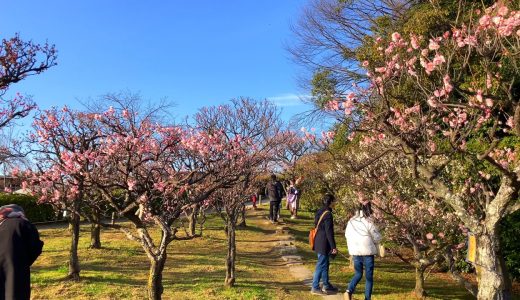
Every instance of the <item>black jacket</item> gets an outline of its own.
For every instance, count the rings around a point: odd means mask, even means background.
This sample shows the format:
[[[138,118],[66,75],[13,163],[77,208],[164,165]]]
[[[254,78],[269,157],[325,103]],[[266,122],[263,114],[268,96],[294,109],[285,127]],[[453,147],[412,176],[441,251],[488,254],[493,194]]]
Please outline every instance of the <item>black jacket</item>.
[[[271,202],[280,202],[283,196],[284,190],[282,184],[277,180],[275,181],[269,181],[266,187],[265,193],[269,198]]]
[[[330,211],[323,218],[319,226],[315,237],[314,246],[314,252],[321,254],[330,254],[332,249],[336,248],[336,245],[334,235],[334,229],[332,212],[332,208],[322,208],[316,213],[315,218],[314,225],[316,226],[322,214],[326,210]]]
[[[29,222],[21,218],[7,218],[0,225],[0,300],[11,300],[30,299],[30,267],[42,251],[43,243],[40,239],[36,227]]]

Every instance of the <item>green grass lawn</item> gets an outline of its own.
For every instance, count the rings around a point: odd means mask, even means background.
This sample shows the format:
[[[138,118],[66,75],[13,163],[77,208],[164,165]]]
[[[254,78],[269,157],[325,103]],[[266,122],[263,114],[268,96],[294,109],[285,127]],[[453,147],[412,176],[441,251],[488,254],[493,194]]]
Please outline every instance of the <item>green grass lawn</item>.
[[[211,215],[206,223],[203,237],[188,241],[175,241],[169,246],[168,259],[163,276],[164,292],[162,299],[321,299],[309,294],[309,288],[291,276],[273,247],[277,239],[275,235],[275,226],[268,223],[265,218],[268,209],[264,205],[261,210],[248,212],[248,227],[237,232],[237,250],[238,254],[236,287],[229,289],[223,287],[225,268],[226,239],[221,219]],[[139,244],[129,240],[117,230],[104,230],[101,237],[103,249],[98,250],[88,249],[90,235],[88,225],[81,228],[79,251],[81,267],[81,282],[64,281],[67,271],[69,236],[67,229],[40,229],[41,236],[45,243],[44,252],[32,267],[32,299],[146,299],[145,289],[148,271],[148,260]],[[377,260],[375,274],[374,299],[413,299],[411,292],[414,287],[414,269],[391,257]],[[310,214],[303,211],[299,219],[290,220],[284,209],[282,215],[296,239],[296,243],[308,269],[313,270],[316,259],[315,255],[308,247],[307,238],[312,222]],[[444,274],[432,274],[425,283],[431,299],[473,299],[464,289],[457,286]],[[344,291],[347,282],[353,274],[348,268],[348,262],[339,255],[331,264],[331,281]],[[338,234],[337,241],[340,251],[346,253],[346,243],[342,234]],[[358,287],[357,299],[362,299],[363,280]]]
[[[214,216],[208,218],[203,237],[188,241],[174,241],[169,247],[167,264],[163,276],[164,291],[163,299],[318,299],[310,296],[306,287],[288,275],[287,270],[272,247],[275,241],[275,227],[264,220],[265,210],[250,212],[247,228],[237,232],[237,249],[238,255],[236,288],[224,289],[226,244],[226,238],[221,219]],[[71,282],[62,280],[67,274],[69,235],[67,229],[40,229],[41,238],[45,241],[44,252],[32,267],[32,299],[146,299],[145,288],[148,271],[148,260],[139,244],[129,240],[116,230],[104,230],[101,237],[103,249],[98,250],[88,249],[90,235],[88,226],[83,226],[81,230],[79,254],[82,271],[80,282]]]

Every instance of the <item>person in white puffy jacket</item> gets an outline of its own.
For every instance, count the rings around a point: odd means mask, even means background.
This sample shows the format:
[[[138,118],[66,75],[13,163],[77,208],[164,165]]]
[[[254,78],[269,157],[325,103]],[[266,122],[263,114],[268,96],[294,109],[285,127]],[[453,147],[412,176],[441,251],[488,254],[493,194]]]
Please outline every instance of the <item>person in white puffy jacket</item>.
[[[355,216],[351,218],[348,222],[345,232],[349,254],[353,256],[355,274],[351,280],[344,295],[345,300],[351,300],[356,286],[363,276],[363,269],[365,269],[365,277],[366,281],[365,288],[365,300],[370,300],[372,292],[373,284],[374,257],[378,252],[377,245],[382,239],[377,227],[371,219],[372,211],[370,202],[362,204],[356,212]]]

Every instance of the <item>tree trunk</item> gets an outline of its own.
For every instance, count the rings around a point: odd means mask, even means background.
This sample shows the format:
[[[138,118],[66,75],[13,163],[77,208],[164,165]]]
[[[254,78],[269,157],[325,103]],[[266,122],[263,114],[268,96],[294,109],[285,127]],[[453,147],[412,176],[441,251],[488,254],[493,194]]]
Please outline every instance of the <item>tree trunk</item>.
[[[243,228],[247,227],[246,220],[246,206],[244,205],[242,205],[241,216],[241,220],[239,224],[236,226]]]
[[[73,212],[70,217],[69,222],[69,229],[71,233],[71,245],[69,255],[69,270],[67,278],[71,279],[76,281],[80,279],[80,270],[78,254],[78,247],[80,227],[80,218],[78,214]]]
[[[172,239],[171,232],[167,224],[159,221],[156,218],[156,225],[160,226],[162,230],[160,241],[160,244],[156,247],[147,229],[138,217],[130,213],[128,217],[137,228],[138,238],[150,262],[149,275],[147,283],[147,291],[148,299],[153,300],[160,300],[163,292],[162,275],[167,258],[167,248]]]
[[[235,269],[236,251],[235,228],[235,224],[232,222],[228,222],[227,229],[228,229],[227,233],[228,241],[228,249],[226,261],[226,270],[225,287],[233,287],[235,282]]]
[[[101,241],[100,237],[101,227],[99,224],[92,223],[91,226],[91,237],[90,248],[93,249],[101,249]]]
[[[148,298],[151,300],[160,300],[162,296],[163,291],[162,278],[162,273],[165,265],[167,254],[166,256],[166,250],[164,253],[151,261],[151,262],[147,287]]]
[[[511,299],[511,283],[500,253],[499,237],[497,233],[496,223],[493,227],[477,237],[477,262],[476,266],[478,278],[478,299],[485,300],[502,300]]]
[[[197,218],[198,214],[199,214],[200,206],[199,204],[195,204],[197,205],[193,206],[192,212],[190,216],[189,217],[189,233],[191,236],[195,236],[196,232]]]
[[[101,240],[100,238],[101,226],[99,225],[101,217],[99,211],[95,210],[93,213],[92,218],[93,222],[91,222],[91,235],[90,248],[93,249],[101,249]]]
[[[423,299],[426,295],[426,293],[424,287],[424,273],[425,269],[422,267],[416,267],[415,270],[415,281],[416,279],[414,292],[417,297]]]
[[[419,245],[414,242],[412,238],[408,237],[408,239],[411,243],[413,248],[414,256],[415,261],[411,264],[415,267],[415,279],[416,279],[414,292],[417,297],[421,299],[425,297],[426,293],[424,289],[424,275],[425,267],[420,263],[424,258],[424,256],[420,249]]]

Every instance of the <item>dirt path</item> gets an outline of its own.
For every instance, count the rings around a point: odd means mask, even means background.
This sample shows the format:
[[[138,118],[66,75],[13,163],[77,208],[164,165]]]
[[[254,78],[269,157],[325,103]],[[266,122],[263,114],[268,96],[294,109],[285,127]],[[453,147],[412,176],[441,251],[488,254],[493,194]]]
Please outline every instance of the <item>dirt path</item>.
[[[298,250],[294,241],[294,237],[289,233],[289,229],[282,219],[278,224],[271,224],[267,218],[267,212],[262,209],[255,211],[250,211],[248,215],[248,221],[255,226],[262,228],[267,233],[264,241],[257,241],[261,243],[269,240],[270,245],[269,258],[266,263],[277,266],[273,273],[273,277],[280,277],[274,274],[287,274],[278,280],[281,288],[288,290],[287,297],[281,297],[285,299],[325,299],[337,300],[343,299],[341,293],[322,297],[311,295],[310,292],[312,281],[312,273],[304,264],[303,258],[298,254]],[[283,287],[290,281],[290,290]]]

